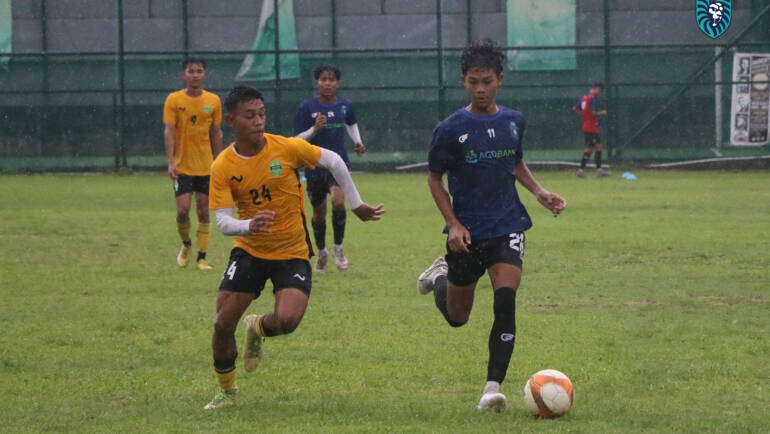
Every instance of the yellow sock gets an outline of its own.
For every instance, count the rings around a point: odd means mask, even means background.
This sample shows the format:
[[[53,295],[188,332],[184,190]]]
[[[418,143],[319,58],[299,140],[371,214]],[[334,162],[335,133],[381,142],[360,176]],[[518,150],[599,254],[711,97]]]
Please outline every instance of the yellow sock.
[[[266,337],[264,330],[262,327],[262,320],[265,315],[259,315],[256,319],[254,323],[254,330],[256,334],[260,337]]]
[[[235,376],[236,372],[234,368],[231,372],[223,373],[216,372],[216,374],[219,385],[222,390],[227,391],[232,390],[237,388],[236,383],[236,378]]]
[[[198,223],[197,234],[197,239],[198,251],[204,253],[206,252],[209,244],[210,236],[210,223]]]
[[[184,243],[190,243],[191,241],[189,233],[190,233],[190,222],[188,219],[188,221],[180,223],[181,222],[177,222],[178,234],[179,232],[180,237]]]

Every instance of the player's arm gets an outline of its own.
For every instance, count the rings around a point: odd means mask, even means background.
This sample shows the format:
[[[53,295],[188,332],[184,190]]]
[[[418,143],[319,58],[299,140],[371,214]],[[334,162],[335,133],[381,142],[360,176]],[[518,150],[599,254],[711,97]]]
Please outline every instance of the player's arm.
[[[210,140],[212,148],[212,152],[214,159],[222,151],[223,147],[223,133],[221,125],[212,125],[210,128]]]
[[[539,203],[551,211],[555,218],[566,208],[567,202],[564,198],[543,188],[534,178],[531,172],[522,158],[514,165],[514,173],[518,181],[537,198]]]
[[[258,211],[253,218],[246,220],[242,220],[233,218],[233,208],[221,208],[214,210],[216,218],[217,227],[223,235],[234,236],[239,235],[244,236],[264,232],[269,232],[269,228],[273,223],[275,212],[268,210]]]
[[[606,116],[607,114],[607,110],[598,110],[597,104],[596,104],[594,99],[592,99],[590,103],[590,105],[591,111],[594,117],[599,117]]]
[[[176,165],[174,161],[175,137],[175,132],[176,128],[174,124],[164,123],[164,136],[165,150],[167,157],[168,173],[171,179],[176,179],[178,178]]]
[[[321,129],[325,128],[327,124],[327,120],[326,116],[318,112],[316,116],[314,124],[309,128],[299,133],[295,136],[303,139],[307,141],[311,140]]]
[[[449,232],[447,240],[450,250],[457,252],[468,252],[468,245],[470,245],[472,240],[469,231],[460,222],[454,213],[449,193],[444,186],[443,181],[443,174],[430,171],[428,177],[428,183],[431,194],[436,204],[444,219]]]
[[[349,136],[355,145],[354,149],[357,155],[359,156],[363,155],[366,151],[366,146],[362,142],[359,129],[357,123],[350,125],[345,125],[346,130]]]
[[[385,212],[383,203],[373,207],[363,202],[355,186],[345,163],[342,159],[336,152],[326,149],[321,149],[321,155],[317,166],[328,169],[332,174],[335,180],[340,186],[344,193],[345,198],[349,203],[352,210],[362,221],[375,220],[379,220]]]
[[[572,111],[579,116],[582,116],[582,110],[580,110],[580,102],[579,102],[574,106],[572,106]]]

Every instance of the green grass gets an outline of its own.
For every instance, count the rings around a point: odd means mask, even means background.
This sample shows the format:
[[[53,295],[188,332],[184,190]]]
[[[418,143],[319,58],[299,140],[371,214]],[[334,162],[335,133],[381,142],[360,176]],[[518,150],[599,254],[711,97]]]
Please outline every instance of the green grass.
[[[770,222],[770,172],[691,172],[641,171],[634,183],[620,178],[577,180],[571,172],[537,172],[540,182],[569,199],[569,209],[556,220],[522,193],[536,224],[527,237],[524,277],[518,297],[516,349],[504,388],[510,407],[504,414],[479,414],[475,409],[485,378],[492,297],[488,279],[481,280],[471,320],[457,330],[446,325],[429,297],[420,297],[414,279],[443,250],[442,222],[422,174],[360,174],[355,177],[365,201],[384,202],[389,210],[384,221],[364,224],[350,217],[345,245],[352,269],[315,277],[310,306],[300,328],[292,335],[267,340],[263,365],[252,375],[240,370],[238,406],[210,413],[200,409],[215,393],[210,344],[216,289],[232,240],[215,234],[209,256],[217,272],[205,273],[175,266],[178,244],[170,182],[162,175],[4,176],[0,180],[0,323],[4,332],[0,337],[0,419],[3,432],[586,432],[766,432],[770,426],[770,339]],[[576,389],[576,406],[567,417],[552,421],[534,419],[525,412],[520,392],[528,375],[543,368],[556,368],[570,375]],[[268,289],[248,312],[263,313],[272,307],[273,297]]]

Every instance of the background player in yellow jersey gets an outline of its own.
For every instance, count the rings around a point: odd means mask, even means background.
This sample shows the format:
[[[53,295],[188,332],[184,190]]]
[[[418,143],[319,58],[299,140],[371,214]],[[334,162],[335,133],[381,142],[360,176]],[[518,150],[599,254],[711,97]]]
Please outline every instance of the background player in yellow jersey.
[[[209,242],[210,222],[208,204],[209,181],[210,167],[214,157],[222,150],[223,134],[221,129],[222,113],[220,100],[218,96],[202,89],[207,77],[206,63],[201,57],[189,57],[183,61],[181,76],[187,86],[183,89],[169,94],[165,102],[163,115],[165,148],[168,162],[168,174],[173,181],[177,213],[176,220],[179,234],[183,244],[177,257],[178,266],[185,267],[189,264],[191,246],[189,213],[194,192],[196,196],[196,206],[198,218],[197,239],[198,249],[197,268],[203,270],[213,269],[206,260],[206,253]]]
[[[211,169],[210,208],[215,211],[217,225],[223,234],[235,236],[233,249],[221,282],[216,305],[217,310],[212,341],[214,365],[221,391],[203,408],[213,409],[233,404],[236,391],[235,362],[237,355],[235,332],[239,320],[252,301],[260,295],[268,278],[272,281],[275,300],[273,312],[262,315],[245,316],[246,334],[244,369],[248,372],[254,371],[261,360],[263,338],[294,332],[305,312],[312,285],[312,271],[309,261],[312,251],[306,222],[303,190],[297,170],[303,167],[329,169],[344,192],[353,212],[363,221],[379,220],[385,211],[382,204],[372,207],[362,201],[342,158],[333,151],[315,146],[298,137],[289,138],[265,133],[266,114],[262,95],[255,89],[239,85],[231,91],[225,101],[227,123],[233,130],[235,141],[218,156]],[[238,218],[233,217],[233,205],[237,208]]]

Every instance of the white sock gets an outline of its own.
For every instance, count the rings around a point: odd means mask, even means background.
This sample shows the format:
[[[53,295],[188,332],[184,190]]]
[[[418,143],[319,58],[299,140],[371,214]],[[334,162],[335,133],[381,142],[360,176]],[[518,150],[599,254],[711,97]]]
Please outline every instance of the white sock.
[[[324,255],[328,255],[328,250],[325,248],[318,251],[319,255],[323,254]]]
[[[499,393],[500,383],[493,381],[488,381],[484,389],[483,394],[494,393]]]
[[[342,247],[342,245],[341,244],[337,245],[339,244],[334,244],[334,248],[337,249],[341,249]]]

